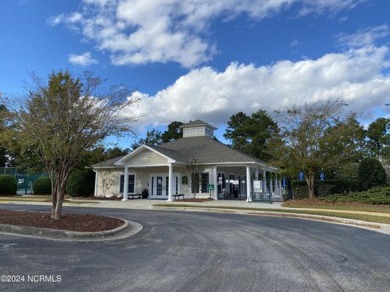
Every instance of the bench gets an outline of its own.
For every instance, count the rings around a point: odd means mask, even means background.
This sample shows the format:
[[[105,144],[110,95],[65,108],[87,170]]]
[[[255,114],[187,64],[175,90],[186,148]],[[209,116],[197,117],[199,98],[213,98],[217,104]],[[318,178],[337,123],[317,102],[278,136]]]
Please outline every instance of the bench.
[[[179,199],[181,197],[184,201],[184,194],[174,194],[172,195],[175,200]]]
[[[129,198],[133,199],[138,198],[142,199],[142,194],[128,194],[128,198],[131,199]]]

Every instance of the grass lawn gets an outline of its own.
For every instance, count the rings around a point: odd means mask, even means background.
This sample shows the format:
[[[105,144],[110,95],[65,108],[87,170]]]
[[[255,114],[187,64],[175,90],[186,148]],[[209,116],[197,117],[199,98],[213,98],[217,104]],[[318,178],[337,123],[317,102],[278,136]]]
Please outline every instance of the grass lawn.
[[[337,210],[358,211],[384,213],[390,214],[390,205],[378,205],[359,203],[331,203],[318,199],[304,199],[300,200],[291,200],[283,203],[282,207],[297,208],[301,208],[322,209]]]
[[[367,209],[363,210],[363,209],[358,210],[348,209],[346,205],[344,209],[339,209],[337,211],[333,211],[332,208],[324,208],[318,207],[317,210],[297,210],[285,208],[281,209],[263,208],[249,208],[243,207],[221,206],[193,205],[182,203],[173,203],[169,204],[156,204],[152,206],[159,207],[173,207],[191,209],[191,208],[198,209],[198,208],[205,209],[217,209],[223,211],[241,211],[239,210],[254,212],[258,211],[262,211],[276,213],[304,214],[317,215],[322,216],[333,217],[337,217],[341,218],[359,220],[369,222],[381,223],[390,224],[390,217],[384,211],[384,217],[373,213],[372,215],[368,214],[350,213],[354,211],[357,212],[361,211],[365,212],[369,211]],[[306,206],[301,206],[301,208],[306,208],[317,209],[306,204]],[[375,212],[380,213],[373,209],[371,212]],[[380,206],[372,206],[375,207],[382,207]],[[325,210],[319,210],[321,209],[327,209]],[[342,212],[344,210],[347,212]]]
[[[14,196],[0,196],[0,203],[2,202],[6,203],[7,202],[13,201],[22,202],[51,202],[51,196],[49,195],[34,195],[24,196],[16,195]],[[100,202],[90,201],[83,201],[69,200],[70,196],[65,196],[64,203],[77,205],[89,203],[98,203]]]

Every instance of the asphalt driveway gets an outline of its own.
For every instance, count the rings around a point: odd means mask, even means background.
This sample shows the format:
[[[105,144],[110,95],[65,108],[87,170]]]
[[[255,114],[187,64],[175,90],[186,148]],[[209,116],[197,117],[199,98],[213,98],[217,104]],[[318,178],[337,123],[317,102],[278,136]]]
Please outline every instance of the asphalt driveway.
[[[65,208],[65,212],[82,212],[115,216],[140,223],[145,227],[141,232],[130,238],[104,242],[64,242],[0,234],[1,291],[278,291],[387,291],[390,286],[390,235],[352,227],[298,219],[226,214],[190,212],[134,210],[129,209]],[[2,208],[48,210],[45,206],[2,205]]]

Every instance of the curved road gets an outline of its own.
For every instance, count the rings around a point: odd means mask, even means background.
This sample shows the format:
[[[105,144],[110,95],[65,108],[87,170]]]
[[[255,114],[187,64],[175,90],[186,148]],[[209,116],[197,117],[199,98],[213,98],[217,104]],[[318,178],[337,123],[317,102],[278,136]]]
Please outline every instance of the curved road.
[[[105,242],[62,242],[0,234],[0,251],[1,275],[9,275],[8,280],[15,281],[19,279],[18,283],[0,282],[0,291],[187,291],[359,291],[390,291],[390,236],[357,228],[305,220],[284,218],[210,213],[108,209],[65,208],[65,212],[101,214],[120,217],[142,223],[144,230],[130,238]],[[1,205],[2,208],[48,210],[44,207]]]

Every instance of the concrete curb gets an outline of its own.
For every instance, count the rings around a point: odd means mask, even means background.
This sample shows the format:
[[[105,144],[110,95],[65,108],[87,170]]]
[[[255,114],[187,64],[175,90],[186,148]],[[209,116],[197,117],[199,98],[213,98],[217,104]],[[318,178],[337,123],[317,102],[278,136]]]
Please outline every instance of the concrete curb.
[[[336,224],[345,225],[366,229],[390,235],[390,224],[386,224],[380,223],[363,221],[338,217],[300,213],[278,212],[269,211],[243,210],[236,209],[211,208],[193,207],[189,206],[185,207],[173,207],[153,206],[153,209],[162,210],[174,210],[198,212],[204,212],[225,213],[247,215],[261,216],[284,217],[301,219],[319,221]]]
[[[109,201],[103,201],[98,204],[88,204],[69,206],[65,207],[102,208],[114,209],[118,208],[122,209],[145,210],[168,210],[209,212],[230,213],[253,215],[273,216],[284,217],[297,218],[309,220],[319,220],[325,222],[363,228],[370,230],[379,232],[390,235],[390,224],[377,223],[332,216],[308,214],[304,212],[311,209],[291,208],[286,208],[286,210],[301,210],[303,213],[277,212],[271,209],[279,210],[283,209],[282,207],[268,204],[260,206],[258,211],[253,208],[252,204],[243,206],[241,209],[233,209],[230,207],[238,207],[232,204],[226,206],[226,208],[220,208],[224,205],[219,204],[214,206],[207,204],[204,206],[195,206],[200,203],[189,204],[186,206],[167,206],[173,203],[169,203],[165,206],[163,206],[162,201],[157,202],[152,200],[132,200],[127,202]],[[15,201],[9,204],[22,205],[39,205],[44,206],[49,204],[32,202],[15,202]],[[382,216],[382,214],[378,214],[375,216]],[[244,210],[247,208],[252,208],[249,210]],[[267,210],[260,210],[261,209],[269,209]]]
[[[46,228],[40,228],[25,226],[21,226],[4,224],[0,224],[0,232],[13,235],[24,236],[48,239],[52,240],[71,241],[94,241],[113,240],[117,239],[126,238],[135,235],[143,229],[142,225],[136,222],[128,221],[121,219],[126,223],[116,229],[98,232],[80,232],[63,230]]]

